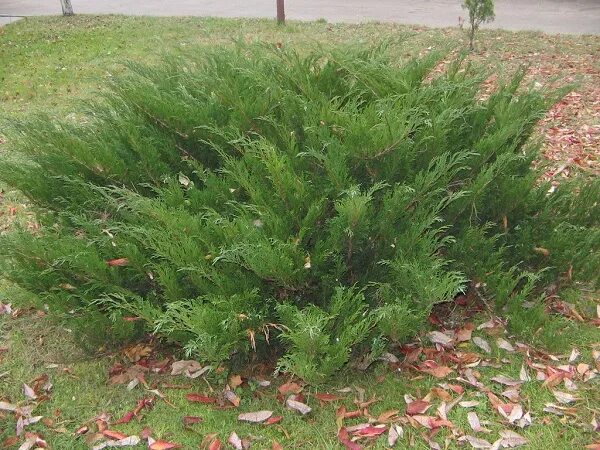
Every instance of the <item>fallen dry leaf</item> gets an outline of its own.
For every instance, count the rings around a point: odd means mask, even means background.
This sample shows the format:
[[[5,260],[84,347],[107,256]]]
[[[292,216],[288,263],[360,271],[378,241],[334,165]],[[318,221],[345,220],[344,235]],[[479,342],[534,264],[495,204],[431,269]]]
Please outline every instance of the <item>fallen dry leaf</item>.
[[[256,423],[261,423],[267,420],[273,415],[273,411],[263,410],[262,411],[252,412],[239,414],[238,420],[247,422]]]
[[[510,386],[518,386],[524,383],[524,381],[510,378],[504,375],[498,375],[496,376],[491,378],[491,380],[503,385]]]
[[[345,450],[362,450],[362,446],[350,440],[349,434],[346,428],[342,427],[338,432],[338,439],[343,446],[347,449]]]
[[[156,441],[151,438],[148,438],[148,444],[149,444],[148,448],[151,450],[171,450],[175,448],[183,448],[183,446],[172,442],[162,441],[160,440]],[[152,444],[150,444],[150,441],[152,441]]]
[[[288,382],[278,387],[280,388],[278,388],[279,393],[283,395],[292,394],[298,394],[303,390],[303,386],[300,385],[294,382]]]
[[[406,408],[406,414],[411,415],[419,415],[425,413],[432,405],[431,403],[421,400],[416,400],[409,403]]]
[[[227,389],[223,392],[223,397],[228,401],[235,407],[239,407],[241,401],[239,397],[234,391]]]
[[[468,422],[474,432],[483,432],[488,433],[491,431],[487,429],[483,427],[482,427],[478,416],[477,415],[474,411],[470,411],[467,415]]]
[[[497,341],[497,346],[500,348],[505,350],[509,352],[514,352],[515,350],[515,348],[509,342],[502,338],[498,338]]]
[[[206,396],[201,394],[195,393],[188,393],[186,396],[187,400],[191,402],[196,402],[200,403],[209,404],[215,403],[217,402],[216,398]]]
[[[468,435],[466,435],[459,438],[458,441],[466,441],[470,444],[472,448],[479,449],[491,449],[492,445],[492,444],[484,439],[483,439]]]
[[[492,350],[489,343],[484,339],[480,337],[475,337],[471,340],[476,346],[480,348],[485,352],[489,354],[490,354]]]
[[[555,398],[561,403],[565,404],[569,404],[579,400],[578,398],[571,394],[565,392],[554,390],[552,392]]]
[[[440,365],[436,362],[432,360],[427,360],[420,364],[416,369],[422,372],[427,373],[437,378],[443,378],[447,376],[454,371],[451,368],[446,366]]]
[[[396,424],[392,424],[389,431],[387,440],[390,447],[394,447],[398,440],[404,436],[404,432],[402,427],[401,426]]]
[[[501,442],[502,446],[506,448],[514,448],[519,447],[528,443],[527,439],[515,432],[510,430],[504,430],[499,433],[502,439]]]
[[[189,426],[203,422],[203,418],[198,416],[184,416],[182,420],[184,425],[185,426]]]
[[[325,393],[317,393],[314,395],[319,401],[324,402],[328,402],[337,401],[342,399],[342,397],[333,394]]]
[[[238,435],[234,432],[233,431],[229,437],[227,442],[231,445],[237,450],[244,450],[242,441]]]
[[[438,344],[444,347],[452,347],[454,343],[454,339],[443,333],[438,331],[433,331],[427,334],[430,341],[435,344]]]
[[[305,415],[311,412],[312,410],[309,406],[301,402],[294,400],[291,397],[286,400],[286,405],[291,409],[295,410],[299,412],[303,415]]]

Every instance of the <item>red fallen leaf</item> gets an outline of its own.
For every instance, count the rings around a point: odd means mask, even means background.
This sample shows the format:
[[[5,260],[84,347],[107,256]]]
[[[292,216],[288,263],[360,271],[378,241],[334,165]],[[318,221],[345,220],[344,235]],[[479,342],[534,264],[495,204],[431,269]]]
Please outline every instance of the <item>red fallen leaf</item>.
[[[208,450],[221,450],[223,449],[223,445],[221,441],[217,438],[216,439],[212,441],[208,447]]]
[[[422,372],[427,373],[437,378],[443,378],[449,375],[454,370],[446,366],[442,366],[432,360],[425,360],[421,365],[417,367],[417,371],[418,370]]]
[[[600,442],[596,443],[593,443],[585,446],[586,449],[595,450],[600,450]]]
[[[266,425],[272,425],[280,422],[283,420],[283,416],[272,416],[263,423]]]
[[[415,400],[407,405],[406,412],[406,414],[411,415],[417,415],[422,414],[425,412],[432,406],[431,403],[421,400]]]
[[[353,411],[345,412],[344,416],[342,417],[347,418],[356,418],[361,417],[363,413],[362,412],[361,410],[355,410]]]
[[[131,421],[135,416],[135,412],[133,411],[128,411],[124,416],[114,423],[115,425],[118,424],[125,424],[131,422]]]
[[[462,395],[464,392],[464,387],[460,385],[453,384],[449,384],[448,387],[450,389],[459,395]]]
[[[283,446],[278,442],[279,441],[273,440],[272,445],[272,450],[283,450]]]
[[[107,265],[110,266],[124,266],[128,265],[129,261],[128,258],[116,258],[118,259],[114,259],[106,261]]]
[[[387,431],[387,427],[383,426],[368,426],[364,428],[362,428],[353,433],[355,435],[363,437],[375,437],[380,435]]]
[[[211,397],[205,396],[201,394],[195,393],[188,393],[186,396],[187,400],[191,402],[196,402],[208,404],[216,403],[217,401],[216,399]]]
[[[303,387],[298,384],[294,382],[288,382],[278,387],[280,388],[278,388],[279,393],[283,395],[292,394],[299,394],[303,389]]]
[[[197,424],[203,422],[203,418],[202,417],[194,416],[184,416],[183,418],[183,422],[185,426],[189,426],[195,424]]]
[[[325,393],[316,393],[314,397],[323,402],[328,402],[337,401],[342,399],[342,397],[333,394]]]
[[[116,440],[124,439],[127,438],[127,435],[123,433],[116,431],[106,429],[108,430],[102,430],[102,434],[107,437]]]
[[[338,439],[344,446],[347,450],[362,450],[362,446],[350,440],[348,432],[346,428],[344,427],[343,427],[339,429],[338,435]]]
[[[149,447],[150,450],[167,450],[183,448],[184,447],[178,444],[160,440],[156,440],[158,441],[153,442]]]

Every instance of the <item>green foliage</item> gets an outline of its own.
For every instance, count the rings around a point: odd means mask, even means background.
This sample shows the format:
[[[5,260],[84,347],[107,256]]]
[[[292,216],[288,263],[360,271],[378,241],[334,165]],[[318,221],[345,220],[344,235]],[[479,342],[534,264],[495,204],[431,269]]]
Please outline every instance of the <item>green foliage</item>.
[[[399,66],[390,63],[385,49],[317,51],[304,57],[291,50],[239,46],[233,50],[218,49],[170,59],[157,68],[131,64],[128,74],[115,81],[110,92],[75,118],[57,123],[41,115],[7,128],[12,151],[2,157],[0,180],[22,191],[37,208],[40,230],[21,229],[0,238],[0,263],[4,274],[19,286],[41,295],[52,311],[88,311],[114,319],[117,330],[124,316],[138,316],[140,326],[184,345],[188,353],[216,363],[235,358],[238,362],[256,355],[280,354],[279,367],[312,381],[322,381],[348,362],[354,350],[370,348],[373,355],[381,353],[384,341],[404,341],[423,327],[433,304],[451,299],[472,281],[483,282],[500,307],[522,303],[524,273],[535,273],[542,282],[572,268],[574,278],[589,279],[598,274],[598,181],[575,181],[550,194],[530,164],[537,154],[529,139],[538,120],[561,94],[521,89],[522,72],[484,101],[479,98],[480,84],[487,75],[458,61],[441,74],[428,76],[442,59],[437,54]],[[533,251],[541,246],[550,252],[545,256]]]
[[[494,6],[494,0],[463,0],[463,8],[467,9],[469,13],[469,23],[470,27],[469,32],[469,41],[470,49],[474,50],[474,39],[476,31],[478,30],[481,24],[493,21],[495,17]]]

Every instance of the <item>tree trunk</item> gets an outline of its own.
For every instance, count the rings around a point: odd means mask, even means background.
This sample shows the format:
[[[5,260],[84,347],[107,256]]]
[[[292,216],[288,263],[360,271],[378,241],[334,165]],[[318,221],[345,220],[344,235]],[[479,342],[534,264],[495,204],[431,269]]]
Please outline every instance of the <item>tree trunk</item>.
[[[284,0],[278,0],[276,1],[277,7],[277,23],[281,25],[285,25],[285,11]]]
[[[61,0],[61,4],[63,13],[63,15],[68,16],[69,16],[74,14],[71,2],[71,0]]]

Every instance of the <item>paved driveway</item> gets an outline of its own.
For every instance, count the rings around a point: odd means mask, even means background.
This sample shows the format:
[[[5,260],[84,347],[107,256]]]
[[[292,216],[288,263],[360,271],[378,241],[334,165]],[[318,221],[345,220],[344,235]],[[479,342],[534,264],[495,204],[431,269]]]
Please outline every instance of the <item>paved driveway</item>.
[[[289,19],[310,20],[325,18],[332,22],[358,22],[371,20],[435,26],[457,26],[459,16],[466,16],[460,5],[462,0],[286,0],[286,12]],[[589,33],[600,34],[600,0],[496,0],[496,21],[490,26],[514,30],[539,30],[551,33]],[[275,0],[71,0],[76,13],[170,16],[270,17],[275,15]],[[60,14],[60,0],[0,0],[0,14],[31,15],[41,15]]]

